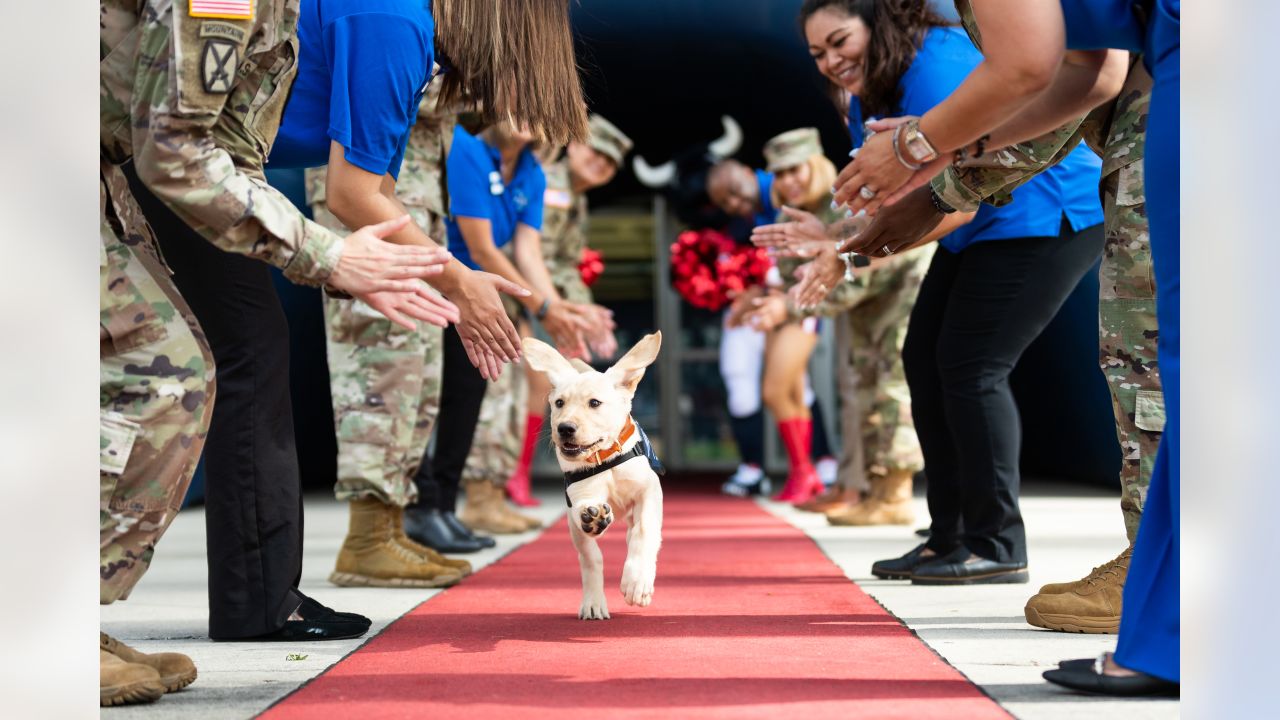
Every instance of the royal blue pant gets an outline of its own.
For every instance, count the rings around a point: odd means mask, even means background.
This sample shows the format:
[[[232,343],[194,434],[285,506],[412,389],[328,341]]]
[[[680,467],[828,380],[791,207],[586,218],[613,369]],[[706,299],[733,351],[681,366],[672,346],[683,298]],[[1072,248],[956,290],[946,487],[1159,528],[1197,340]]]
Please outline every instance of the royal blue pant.
[[[1180,681],[1180,316],[1179,119],[1180,79],[1179,3],[1175,0],[1156,0],[1151,21],[1153,38],[1147,49],[1154,82],[1145,148],[1145,186],[1157,295],[1157,309],[1160,332],[1158,355],[1167,417],[1125,587],[1122,617],[1115,659],[1120,665],[1172,681]]]

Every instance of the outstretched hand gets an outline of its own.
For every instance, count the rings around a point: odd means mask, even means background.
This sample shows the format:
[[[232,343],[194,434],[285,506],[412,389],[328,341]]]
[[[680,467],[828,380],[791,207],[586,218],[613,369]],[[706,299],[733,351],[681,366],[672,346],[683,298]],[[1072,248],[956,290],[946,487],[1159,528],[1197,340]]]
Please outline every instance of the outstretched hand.
[[[386,291],[412,293],[418,289],[418,280],[440,274],[453,256],[444,248],[389,243],[383,239],[408,225],[410,219],[407,214],[395,219],[363,227],[346,238],[337,264],[327,280],[328,286],[355,296],[363,296],[370,293]]]
[[[816,254],[819,246],[828,242],[826,227],[813,213],[785,205],[780,211],[792,221],[775,223],[758,226],[752,230],[751,240],[756,246],[774,249],[776,254],[783,257],[810,257]]]

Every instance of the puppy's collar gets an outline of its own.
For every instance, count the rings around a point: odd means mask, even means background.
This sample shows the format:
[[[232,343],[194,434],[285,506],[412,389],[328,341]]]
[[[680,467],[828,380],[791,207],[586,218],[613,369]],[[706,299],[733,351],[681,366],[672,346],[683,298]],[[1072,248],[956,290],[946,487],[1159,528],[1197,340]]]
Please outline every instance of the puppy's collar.
[[[612,456],[622,451],[622,446],[636,433],[636,425],[630,416],[628,416],[621,432],[618,437],[611,445],[595,452],[584,459],[594,464],[599,465]]]
[[[637,426],[629,415],[622,431],[616,440],[608,447],[593,453],[589,458],[594,465],[587,468],[564,472],[566,506],[572,507],[567,491],[570,485],[602,473],[638,457],[645,457],[654,471],[660,475],[665,474],[665,469],[656,456],[644,431]],[[630,451],[622,452],[622,446],[635,434],[640,436]]]

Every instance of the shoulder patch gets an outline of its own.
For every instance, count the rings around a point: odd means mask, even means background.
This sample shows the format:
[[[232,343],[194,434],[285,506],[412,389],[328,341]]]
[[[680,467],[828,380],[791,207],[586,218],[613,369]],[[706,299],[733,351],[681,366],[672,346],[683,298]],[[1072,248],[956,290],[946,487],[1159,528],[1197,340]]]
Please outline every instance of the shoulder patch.
[[[232,19],[253,19],[253,0],[189,0],[189,13],[190,17]]]
[[[547,188],[544,194],[544,206],[551,208],[562,209],[569,209],[572,204],[572,199],[569,191],[563,189]]]
[[[198,36],[205,39],[212,38],[228,40],[238,44],[244,44],[247,33],[246,29],[237,24],[213,21],[206,21],[199,24]]]
[[[203,88],[207,94],[228,94],[234,83],[238,66],[238,56],[239,46],[231,41],[219,39],[206,39],[203,45],[201,60],[201,76]]]

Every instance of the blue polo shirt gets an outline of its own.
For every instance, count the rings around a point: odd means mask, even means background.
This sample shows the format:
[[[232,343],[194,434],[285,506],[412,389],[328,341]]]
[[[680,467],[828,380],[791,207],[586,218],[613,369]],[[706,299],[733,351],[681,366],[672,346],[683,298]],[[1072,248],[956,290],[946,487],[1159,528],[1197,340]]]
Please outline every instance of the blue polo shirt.
[[[957,253],[975,242],[1028,237],[1058,237],[1064,215],[1076,231],[1102,222],[1103,216],[1097,188],[1100,180],[1101,159],[1082,144],[1061,162],[1047,169],[1014,191],[1011,202],[1001,207],[983,204],[972,221],[939,240],[942,246]],[[983,57],[960,27],[936,27],[929,30],[912,63],[899,81],[902,98],[896,114],[921,116],[948,97],[981,61]],[[863,116],[858,98],[853,98],[848,120],[854,148],[863,144]]]
[[[755,226],[767,225],[777,222],[778,210],[772,205],[771,190],[774,179],[773,174],[763,170],[755,169],[755,173],[758,183],[761,209],[753,215],[753,222]]]
[[[542,169],[529,147],[522,151],[510,183],[502,182],[500,150],[459,127],[454,131],[452,144],[446,162],[450,215],[446,220],[448,248],[458,260],[473,269],[480,269],[472,258],[455,220],[457,216],[488,220],[491,224],[494,245],[501,248],[512,240],[518,223],[540,231],[543,218],[543,204],[547,181]]]
[[[327,164],[331,139],[342,145],[346,161],[374,174],[398,176],[407,143],[434,60],[434,24],[426,0],[301,0],[297,31],[299,44],[298,70],[268,162],[270,168],[319,167]]]

